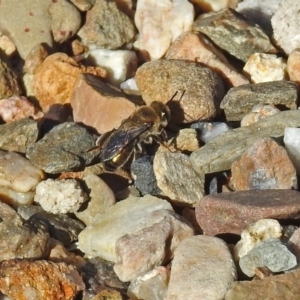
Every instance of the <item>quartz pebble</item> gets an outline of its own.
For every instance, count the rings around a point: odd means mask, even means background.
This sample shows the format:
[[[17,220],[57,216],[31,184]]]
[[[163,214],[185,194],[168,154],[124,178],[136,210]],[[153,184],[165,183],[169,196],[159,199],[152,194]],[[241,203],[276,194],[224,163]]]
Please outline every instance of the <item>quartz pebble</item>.
[[[236,269],[229,250],[224,241],[218,238],[201,235],[188,238],[183,241],[175,251],[174,261],[173,259],[169,285],[166,300],[185,299],[198,299],[200,294],[202,299],[223,299],[227,291],[236,279]]]
[[[297,171],[297,174],[300,175],[300,134],[300,128],[296,128],[286,127],[284,133],[284,142],[286,150]]]
[[[138,0],[135,15],[135,24],[139,32],[138,40],[134,43],[134,47],[143,53],[144,57],[153,60],[163,57],[172,42],[185,31],[189,31],[191,29],[194,17],[194,10],[193,5],[186,0],[176,0],[171,2],[166,0],[162,0],[158,6],[156,2],[146,0]]]
[[[266,240],[259,243],[255,246],[245,255],[240,259],[239,264],[241,269],[247,276],[252,277],[256,274],[254,271],[256,267],[260,267],[265,266],[273,272],[280,272],[289,270],[297,265],[297,260],[295,256],[290,252],[284,244],[283,245],[279,239],[270,238]]]
[[[278,221],[273,219],[261,219],[249,225],[242,231],[241,236],[241,240],[235,245],[234,249],[235,253],[235,257],[240,258],[247,254],[250,250],[262,241],[266,240],[270,238],[280,239],[283,233],[283,229]]]
[[[78,182],[74,179],[66,179],[58,180],[48,179],[39,183],[36,188],[36,193],[34,199],[35,202],[40,204],[45,211],[55,214],[62,213],[60,214],[72,213],[76,212],[80,208],[81,204],[87,200],[87,196],[82,190]]]
[[[283,80],[287,79],[287,74],[286,70],[287,66],[286,60],[282,58],[272,54],[260,53],[255,53],[250,56],[243,69],[246,74],[250,77],[252,83],[268,82],[269,81]]]

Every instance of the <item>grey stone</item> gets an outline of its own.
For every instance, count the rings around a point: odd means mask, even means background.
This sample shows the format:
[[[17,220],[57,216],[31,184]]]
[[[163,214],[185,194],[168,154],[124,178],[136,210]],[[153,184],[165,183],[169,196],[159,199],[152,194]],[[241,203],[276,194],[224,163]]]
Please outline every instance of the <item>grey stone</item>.
[[[227,121],[240,121],[246,114],[250,113],[253,107],[258,104],[266,104],[284,107],[291,109],[297,109],[298,94],[299,88],[295,82],[287,81],[273,81],[271,82],[266,82],[254,84],[247,84],[232,88],[228,92],[223,99],[220,106],[224,110]]]
[[[34,165],[39,167],[48,173],[54,174],[57,173],[77,170],[92,162],[100,152],[98,151],[92,151],[88,152],[88,150],[95,146],[95,139],[84,127],[72,122],[66,122],[56,126],[40,140],[26,150],[26,156]]]
[[[255,268],[265,266],[273,272],[280,272],[289,270],[297,265],[297,260],[294,254],[291,253],[288,249],[279,239],[270,238],[258,244],[254,247],[245,255],[240,259],[239,264],[241,269],[247,276],[252,277],[255,275]]]
[[[230,130],[220,135],[196,151],[191,154],[191,161],[194,167],[197,172],[213,173],[230,169],[233,162],[239,158],[243,152],[253,144],[258,138],[270,136],[273,137],[279,137],[284,135],[284,129],[287,127],[300,127],[300,110],[295,110],[293,111],[284,111],[268,117],[257,122],[251,125]]]
[[[239,13],[232,9],[229,8],[216,13],[211,13],[204,15],[200,15],[193,25],[193,31],[202,33],[206,35],[218,46],[232,55],[245,62],[246,62],[251,55],[258,52],[267,53],[276,53],[277,51],[275,47],[271,43],[268,37],[260,27]]]
[[[38,126],[37,122],[30,118],[22,118],[24,119],[17,120],[6,124],[0,125],[0,148],[4,150],[17,152],[21,153],[25,153],[28,147],[32,146],[36,142],[39,133]]]

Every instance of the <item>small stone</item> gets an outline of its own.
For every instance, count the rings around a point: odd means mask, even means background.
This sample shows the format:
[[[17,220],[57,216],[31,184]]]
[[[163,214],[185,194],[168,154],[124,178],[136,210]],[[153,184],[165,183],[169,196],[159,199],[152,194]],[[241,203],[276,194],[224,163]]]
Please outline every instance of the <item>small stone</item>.
[[[87,74],[79,76],[70,100],[73,112],[75,122],[79,122],[96,129],[98,133],[103,134],[119,127],[124,119],[127,119],[135,110],[135,104],[128,99],[125,93],[122,92],[118,89],[102,81],[94,76]]]
[[[239,264],[241,269],[247,276],[251,277],[255,276],[255,268],[265,266],[269,268],[273,272],[280,272],[289,270],[297,265],[297,259],[287,248],[279,239],[270,238],[266,240],[259,243],[240,259]]]
[[[150,271],[145,274],[138,277],[130,283],[128,289],[127,294],[132,300],[145,299],[165,299],[167,293],[167,289],[170,275],[170,272],[168,268],[161,266],[159,266]]]
[[[71,45],[73,57],[75,57],[75,60],[77,60],[77,58],[85,58],[89,50],[87,46],[85,46],[82,42],[77,39],[76,39],[71,42]]]
[[[89,53],[88,59],[90,59],[96,63],[96,65],[101,67],[107,70],[107,77],[106,81],[116,86],[120,86],[121,82],[122,82],[134,76],[137,68],[137,57],[134,51],[124,50],[119,50],[97,49],[92,49]]]
[[[29,205],[33,203],[35,193],[34,191],[24,192],[19,192],[5,186],[0,186],[0,193],[1,201],[8,204],[16,207],[24,205]]]
[[[48,52],[43,45],[39,44],[38,44],[34,47],[33,47],[27,56],[25,60],[25,65],[24,63],[23,71],[29,74],[35,74],[38,68],[46,58],[49,54]]]
[[[290,190],[252,190],[248,191],[244,191],[206,195],[199,203],[195,210],[198,223],[205,235],[215,235],[225,233],[241,234],[244,229],[250,224],[262,219],[268,218],[280,220],[289,219],[297,219],[300,213],[300,194],[298,191]]]
[[[245,115],[241,121],[241,127],[246,126],[248,126],[262,119],[280,112],[279,108],[278,110],[274,105],[270,105],[258,104],[253,107],[251,112]]]
[[[78,75],[83,73],[87,73],[104,78],[106,77],[107,71],[100,67],[89,67],[81,65],[72,58],[67,55],[68,54],[58,52],[47,57],[37,70],[33,77],[32,86],[33,91],[43,111],[47,111],[48,107],[53,104],[58,103],[62,104],[69,103]],[[60,77],[60,81],[56,79]]]
[[[300,48],[295,48],[290,53],[287,60],[287,70],[290,80],[293,81],[297,82],[297,84],[300,84]],[[300,43],[299,46],[300,47]]]
[[[194,18],[194,9],[192,4],[185,0],[176,0],[171,2],[163,0],[158,7],[156,3],[148,0],[139,0],[137,4],[135,16],[135,23],[139,33],[138,40],[134,43],[134,47],[138,49],[147,59],[155,60],[164,56],[172,42],[174,42],[183,32],[192,30],[191,29]]]
[[[114,266],[114,270],[122,282],[132,281],[137,278],[137,277],[170,260],[173,256],[174,251],[183,240],[193,235],[194,233],[193,229],[188,225],[184,219],[169,210],[159,210],[151,213],[149,216],[150,219],[156,218],[162,220],[154,224],[133,233],[125,234],[117,240],[115,248],[117,260]]]
[[[75,266],[62,263],[55,263],[42,260],[35,261],[21,260],[9,260],[0,263],[0,267],[2,274],[0,281],[0,291],[11,299],[28,299],[28,294],[31,299],[37,299],[58,300],[56,299],[74,300],[79,292],[85,289],[85,286]]]
[[[300,258],[300,228],[297,228],[289,239],[287,245],[287,246],[297,258],[298,262]]]
[[[34,75],[28,73],[24,73],[21,79],[21,80],[23,87],[24,91],[24,95],[30,99],[35,99],[35,95],[33,90],[32,87],[32,83]]]
[[[269,38],[259,26],[246,18],[243,15],[232,9],[229,8],[216,13],[201,14],[196,20],[193,25],[193,32],[200,32],[204,34],[218,46],[225,51],[246,63],[250,56],[255,53],[276,53],[277,51],[271,43]]]
[[[190,161],[189,156],[178,152],[174,153],[167,151],[162,152],[157,152],[154,159],[153,167],[158,186],[166,196],[170,198],[172,202],[176,203],[177,205],[190,206],[196,206],[198,202],[202,199],[205,193],[204,188],[204,172],[201,174],[195,172]]]
[[[83,176],[83,180],[87,187],[90,192],[89,194],[90,200],[87,205],[86,209],[75,212],[76,217],[80,220],[87,225],[92,224],[99,214],[105,213],[109,208],[113,206],[116,202],[115,196],[113,192],[105,182],[100,178],[93,174]]]
[[[237,4],[240,1],[238,0],[192,0],[191,2],[195,4],[201,8],[204,12],[212,12],[210,11],[216,12],[224,9],[229,7],[234,8],[236,8]]]
[[[94,45],[99,48],[112,49],[116,49],[129,42],[133,39],[136,33],[135,27],[129,17],[120,10],[114,1],[106,0],[96,0],[92,8],[87,13],[86,18],[86,22],[81,28],[78,33],[79,36],[85,45],[89,46]]]
[[[121,89],[128,93],[139,93],[139,90],[136,84],[135,78],[131,78],[121,83],[120,86]]]
[[[38,137],[39,133],[38,127],[38,123],[30,118],[25,118],[5,124],[0,125],[0,149],[15,152],[25,153],[28,147],[32,146],[36,141]],[[0,105],[1,107],[1,100]]]
[[[53,38],[55,42],[62,43],[68,40],[73,36],[74,36],[81,26],[81,17],[80,13],[74,5],[69,2],[65,0],[52,1],[49,7],[48,12],[51,18],[51,30]]]
[[[240,73],[230,64],[226,58],[205,36],[201,34],[197,34],[189,31],[184,33],[177,38],[172,44],[166,55],[166,59],[179,59],[195,61],[215,71],[227,82],[229,86],[238,86],[244,84],[248,84],[249,80]]]
[[[230,130],[227,131],[217,137],[191,154],[190,158],[194,168],[198,172],[212,173],[222,171],[228,170],[231,168],[231,164],[240,157],[245,150],[249,147],[258,139],[262,137],[280,137],[284,135],[284,129],[287,127],[300,127],[300,110],[294,110],[292,111],[284,111],[268,117],[257,122],[251,125]]]
[[[254,105],[261,104],[278,105],[286,107],[290,109],[296,109],[297,107],[298,91],[299,89],[296,83],[289,81],[270,81],[272,82],[267,82],[255,84],[251,84],[239,86],[240,87],[231,88],[223,99],[221,103],[221,108],[224,109],[225,114],[228,121],[240,121],[246,114],[251,112]]]
[[[171,142],[171,144],[174,144],[175,148],[181,152],[185,151],[192,152],[200,148],[199,143],[197,136],[197,131],[193,128],[184,128],[186,129],[181,129],[176,137]]]
[[[163,59],[165,60],[158,60],[146,63],[139,67],[135,76],[136,82],[142,95],[144,101],[149,104],[155,100],[160,101],[164,103],[168,103],[172,113],[172,121],[179,123],[189,123],[214,117],[219,113],[219,104],[224,95],[224,89],[223,84],[219,76],[211,70],[191,61]],[[178,93],[177,98],[180,99],[169,102],[176,92]]]
[[[269,219],[261,219],[256,222],[249,225],[242,231],[241,236],[241,240],[235,245],[234,249],[235,253],[235,257],[239,259],[245,255],[259,243],[270,238],[281,239],[283,229],[280,224],[277,220]]]
[[[80,11],[87,11],[91,9],[95,2],[95,0],[70,0],[70,2],[74,4]]]
[[[300,15],[300,3],[292,0],[285,0],[281,1],[277,10],[273,16],[271,20],[273,31],[273,36],[278,46],[283,49],[286,54],[290,54],[293,49],[300,47],[300,38],[298,34],[298,29],[300,25],[299,17]]]
[[[149,195],[142,197],[130,197],[117,203],[109,209],[103,214],[98,216],[94,223],[86,227],[79,235],[78,246],[80,250],[89,256],[98,256],[106,260],[114,262],[117,262],[116,250],[115,248],[117,240],[126,234],[129,234],[137,232],[142,229],[151,226],[165,218],[165,215],[159,214],[161,215],[153,214],[152,212],[163,209],[174,211],[168,202]],[[97,238],[101,235],[101,239]]]
[[[54,214],[59,214],[74,213],[80,208],[81,204],[87,200],[87,196],[82,190],[77,180],[73,179],[66,179],[58,180],[48,179],[39,183],[36,188],[36,193],[34,199],[35,202],[40,204],[45,211],[50,212]]]
[[[92,162],[99,154],[99,151],[92,151],[88,152],[88,150],[95,146],[95,137],[88,132],[87,129],[76,123],[70,122],[66,122],[56,126],[41,139],[33,145],[27,148],[26,157],[36,166],[51,174],[77,170]]]
[[[200,235],[191,237],[184,240],[175,251],[175,255],[172,264],[171,274],[166,300],[185,299],[199,299],[200,294],[202,299],[223,299],[227,291],[236,279],[236,269],[229,250],[224,241],[218,238]]]
[[[258,53],[253,53],[249,58],[243,69],[245,73],[249,75],[252,83],[257,83],[273,81],[282,80],[287,80],[287,74],[286,70],[287,66],[286,61],[282,57],[278,57],[272,54]]]
[[[287,127],[284,132],[284,140],[285,148],[287,152],[297,171],[297,174],[300,175],[300,140],[299,136],[300,130],[299,128],[295,128]]]
[[[255,189],[255,190],[262,189],[297,189],[298,185],[296,170],[289,157],[284,147],[279,145],[276,141],[269,137],[265,137],[257,140],[243,153],[239,159],[232,164],[231,171],[232,173],[230,182],[236,191]]]
[[[9,57],[15,54],[16,50],[16,47],[12,41],[8,36],[4,35],[0,32],[0,49]]]

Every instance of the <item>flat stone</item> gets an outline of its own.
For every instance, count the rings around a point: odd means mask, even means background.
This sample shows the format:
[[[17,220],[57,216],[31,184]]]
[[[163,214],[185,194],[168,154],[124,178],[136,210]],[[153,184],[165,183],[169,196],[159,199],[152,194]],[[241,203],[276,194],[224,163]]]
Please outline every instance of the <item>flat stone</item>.
[[[197,18],[193,25],[193,32],[200,32],[206,35],[218,46],[230,54],[245,62],[246,62],[251,55],[255,53],[276,53],[277,51],[275,47],[271,43],[269,38],[259,26],[251,21],[241,14],[230,8],[229,8],[216,13],[202,14]]]
[[[202,299],[223,299],[227,291],[236,279],[236,269],[229,250],[224,241],[218,238],[200,235],[188,238],[183,241],[175,251],[175,255],[172,264],[170,280],[166,300],[185,299],[198,299],[200,294]]]
[[[183,122],[188,123],[211,118],[215,116],[219,113],[219,104],[224,95],[224,89],[222,81],[218,74],[194,62],[189,61],[164,59],[148,62],[139,67],[135,76],[136,82],[139,89],[146,104],[150,104],[154,100],[169,104],[172,113],[171,117],[172,121],[179,123]],[[171,102],[169,102],[176,92],[177,92],[176,98]]]
[[[27,148],[26,156],[31,162],[33,164],[44,170],[45,172],[53,174],[69,171],[77,170],[92,162],[99,154],[99,151],[94,151],[86,152],[95,145],[95,137],[88,132],[87,129],[73,122],[66,122],[56,126],[41,139],[32,146]]]
[[[286,127],[300,127],[300,110],[295,110],[293,111],[284,111],[268,117],[257,122],[251,125],[230,130],[220,135],[202,147],[191,154],[191,161],[196,171],[201,173],[203,170],[207,173],[217,172],[231,169],[231,164],[241,156],[243,152],[255,142],[258,138],[270,136],[273,137],[279,137],[284,135],[284,131]]]
[[[228,121],[240,121],[246,114],[251,112],[254,105],[261,104],[278,105],[286,107],[290,109],[297,109],[298,93],[299,89],[296,83],[289,81],[273,81],[264,83],[244,85],[230,89],[226,95],[223,99],[221,103],[221,108],[224,109],[225,114]]]
[[[223,233],[227,233],[240,234],[248,225],[257,221],[258,220],[266,218],[282,220],[289,219],[297,219],[300,214],[300,194],[298,191],[290,190],[253,190],[249,191],[244,191],[206,195],[200,202],[196,208],[196,217],[199,225],[205,234],[210,235],[215,235]]]
[[[98,133],[102,134],[112,130],[118,128],[123,120],[128,118],[135,110],[135,104],[129,100],[127,95],[117,88],[102,81],[101,79],[94,76],[86,74],[79,76],[74,88],[70,101],[73,111],[74,121],[79,122],[96,129]]]

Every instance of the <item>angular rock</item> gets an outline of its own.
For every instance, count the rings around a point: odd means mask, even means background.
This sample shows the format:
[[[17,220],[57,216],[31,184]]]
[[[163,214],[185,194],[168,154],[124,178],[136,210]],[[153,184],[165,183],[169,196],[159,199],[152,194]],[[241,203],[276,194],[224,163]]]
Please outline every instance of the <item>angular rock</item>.
[[[84,127],[72,122],[66,122],[56,126],[40,140],[30,147],[27,148],[26,157],[30,160],[32,164],[40,168],[48,173],[54,174],[66,171],[72,171],[77,170],[92,162],[99,153],[99,151],[94,151],[86,152],[95,145],[95,139]]]
[[[170,142],[176,146],[176,149],[183,152],[184,151],[192,152],[200,148],[198,139],[198,135],[196,129],[192,128],[184,128],[179,131],[177,136],[173,139],[175,140]]]
[[[136,33],[135,27],[129,17],[120,10],[118,8],[115,2],[110,0],[96,0],[92,8],[87,13],[86,19],[86,23],[81,28],[78,33],[79,38],[80,37],[84,44],[88,46],[95,45],[99,48],[111,49],[115,49],[120,47],[126,43],[132,40],[132,39]]]
[[[95,2],[95,0],[70,0],[70,2],[74,4],[80,11],[87,11],[91,9]]]
[[[204,187],[204,172],[201,174],[197,174],[193,168],[189,158],[187,155],[180,153],[172,153],[167,150],[165,151],[158,151],[154,158],[153,167],[158,186],[169,199],[178,205],[189,206],[196,206],[201,200],[205,194]]]
[[[230,130],[219,136],[191,154],[191,161],[196,171],[201,173],[205,170],[205,173],[210,173],[228,170],[231,168],[231,164],[240,157],[243,152],[255,142],[258,138],[270,136],[273,137],[278,137],[283,136],[286,127],[300,127],[300,111],[295,110],[293,111],[284,111],[268,117],[257,122],[251,125]]]
[[[122,121],[130,116],[135,111],[135,104],[129,100],[128,100],[126,95],[118,89],[106,83],[94,76],[85,74],[78,77],[73,93],[70,100],[73,112],[75,122],[79,122],[96,129],[98,133],[102,134],[117,128],[120,126]]]
[[[32,86],[33,91],[43,111],[47,111],[48,107],[53,104],[57,103],[61,104],[70,103],[70,98],[74,89],[78,75],[84,73],[92,74],[101,78],[105,78],[107,73],[102,67],[92,67],[80,65],[80,64],[66,54],[57,52],[51,55],[46,58],[37,70],[33,77]],[[58,77],[61,80],[57,80]]]
[[[242,154],[240,158],[233,163],[231,169],[231,177],[230,182],[236,191],[256,189],[254,190],[265,189],[298,189],[298,182],[295,168],[289,157],[285,148],[277,143],[276,141],[269,137],[265,137],[257,140]]]
[[[232,288],[228,291],[226,295],[225,300],[232,300],[249,299],[249,295],[251,295],[251,299],[272,299],[293,300],[297,300],[299,296],[300,291],[298,283],[300,278],[300,270],[298,269],[288,273],[270,277],[267,277],[261,280],[243,281],[239,281],[234,283]]]
[[[158,60],[146,63],[139,67],[136,73],[135,77],[137,85],[141,92],[144,101],[149,104],[155,100],[160,101],[164,103],[168,103],[172,112],[171,120],[180,123],[184,122],[188,123],[211,118],[215,116],[219,113],[219,104],[224,95],[224,89],[223,84],[219,76],[211,70],[191,61],[164,59],[166,60]],[[171,102],[169,102],[177,91],[178,96]]]
[[[178,59],[195,61],[200,64],[213,70],[218,73],[221,77],[225,79],[229,86],[237,86],[250,83],[249,80],[240,73],[231,65],[223,54],[203,35],[199,33],[197,34],[193,32],[188,31],[179,36],[172,44],[169,49],[166,55],[166,59]]]
[[[124,282],[130,281],[136,279],[137,277],[170,260],[173,256],[174,251],[183,240],[193,235],[194,232],[191,226],[187,224],[185,220],[169,210],[159,210],[150,214],[150,218],[157,217],[155,218],[163,217],[161,221],[150,226],[133,233],[126,234],[118,239],[116,242],[116,254],[117,260],[114,267],[114,270],[120,279]]]
[[[295,48],[290,53],[288,57],[287,64],[287,70],[290,80],[293,81],[297,82],[297,84],[300,84],[300,48]],[[300,45],[298,46],[300,47]]]
[[[277,51],[275,47],[271,43],[268,36],[264,32],[258,25],[249,20],[241,14],[229,8],[213,14],[204,14],[199,16],[193,24],[193,32],[200,32],[206,35],[218,46],[230,54],[245,62],[246,62],[253,53],[276,53]]]
[[[299,88],[296,83],[289,81],[273,81],[269,82],[254,84],[244,85],[230,89],[226,95],[223,99],[221,103],[221,108],[224,109],[225,114],[228,121],[240,121],[246,114],[251,112],[251,110],[255,105],[260,104],[264,104],[277,105],[289,108],[290,109],[297,109],[298,95]]]
[[[0,291],[11,299],[28,299],[29,294],[31,299],[37,299],[58,300],[56,299],[74,300],[79,292],[85,289],[85,286],[75,266],[62,263],[55,263],[42,260],[37,261],[19,260],[2,261],[0,264],[2,275],[0,279]]]
[[[227,233],[240,234],[248,225],[261,219],[268,218],[281,220],[290,219],[297,219],[300,214],[300,194],[298,191],[290,190],[253,190],[249,191],[244,191],[207,195],[202,199],[196,208],[195,212],[198,223],[205,235],[215,235],[223,233]]]
[[[135,23],[139,33],[138,39],[134,44],[135,48],[137,48],[147,60],[155,60],[163,57],[171,44],[179,36],[184,32],[190,31],[194,18],[194,9],[192,4],[185,0],[176,0],[171,2],[164,0],[161,1],[158,7],[155,2],[147,0],[139,0],[137,4],[135,16]]]
[[[289,270],[297,265],[297,259],[287,248],[279,239],[270,238],[266,240],[259,243],[240,259],[239,264],[241,269],[247,276],[252,277],[255,275],[255,270],[257,267],[261,267],[265,266],[273,272],[280,272]]]
[[[200,294],[202,299],[223,299],[227,291],[236,279],[236,269],[229,250],[224,241],[218,238],[205,236],[194,236],[184,240],[175,251],[175,255],[172,264],[171,274],[166,300],[185,299],[198,299]]]
[[[50,0],[27,0],[20,2],[17,0],[2,0],[0,6],[0,30],[6,32],[16,46],[19,53],[22,58],[25,59],[33,47],[39,44],[44,44],[51,48],[53,44],[53,40],[51,34],[51,19],[48,13],[48,9],[52,1]]]
[[[7,124],[0,125],[0,147],[1,149],[14,152],[25,153],[27,149],[35,143],[39,135],[38,126],[37,122],[29,118],[22,118],[24,119],[17,120]]]

